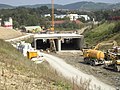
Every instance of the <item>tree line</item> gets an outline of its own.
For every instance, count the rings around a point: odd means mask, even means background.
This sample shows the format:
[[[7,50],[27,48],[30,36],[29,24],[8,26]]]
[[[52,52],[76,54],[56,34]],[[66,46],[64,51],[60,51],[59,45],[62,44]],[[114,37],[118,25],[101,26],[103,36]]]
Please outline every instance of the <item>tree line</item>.
[[[0,12],[0,16],[3,20],[4,21],[5,21],[9,18],[7,17],[12,17],[13,19],[13,24],[14,28],[20,28],[20,26],[29,26],[38,25],[43,26],[47,28],[49,28],[51,24],[50,25],[51,17],[44,17],[45,14],[51,14],[51,9],[50,9],[46,6],[40,6],[42,7],[35,8],[31,8],[19,7],[12,9],[1,9]],[[120,16],[120,10],[102,10],[98,11],[86,12],[79,11],[75,10],[77,11],[74,10],[74,12],[72,11],[57,11],[55,8],[55,14],[66,14],[70,13],[85,14],[89,16],[89,18],[90,16],[92,21],[92,18],[95,18],[96,21],[108,20],[111,17],[116,16]],[[83,20],[82,18],[82,20],[80,19],[82,22]],[[65,27],[65,25],[62,26]],[[72,28],[74,27],[73,25]],[[3,25],[3,22],[2,23]]]
[[[29,26],[40,25],[40,26],[44,25],[45,27],[49,27],[49,25],[50,25],[48,21],[52,20],[50,19],[52,18],[46,18],[42,15],[46,14],[51,13],[51,9],[50,9],[46,6],[41,6],[43,7],[35,8],[31,8],[19,7],[12,9],[1,9],[0,12],[0,16],[3,20],[1,21],[5,21],[10,17],[14,18],[13,19],[13,24],[14,28],[19,28],[21,26]],[[56,10],[54,10],[58,13],[60,13]],[[3,22],[2,23],[3,25]]]

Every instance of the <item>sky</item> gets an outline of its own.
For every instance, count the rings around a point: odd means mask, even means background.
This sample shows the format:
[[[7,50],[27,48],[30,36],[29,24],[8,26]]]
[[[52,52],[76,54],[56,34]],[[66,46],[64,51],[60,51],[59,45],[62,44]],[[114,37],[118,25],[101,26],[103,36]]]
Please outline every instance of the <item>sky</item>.
[[[28,5],[41,4],[50,4],[51,2],[51,0],[0,0],[0,4],[6,4],[16,6],[24,5]],[[77,2],[84,1],[88,1],[99,2],[112,3],[116,3],[120,2],[120,0],[54,0],[54,3],[57,4],[62,4],[63,5]]]

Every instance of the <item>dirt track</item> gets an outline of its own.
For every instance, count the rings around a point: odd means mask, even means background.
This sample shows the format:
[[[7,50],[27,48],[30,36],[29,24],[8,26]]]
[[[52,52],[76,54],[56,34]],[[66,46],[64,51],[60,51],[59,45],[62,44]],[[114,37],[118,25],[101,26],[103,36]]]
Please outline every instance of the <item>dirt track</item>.
[[[120,89],[120,72],[116,72],[109,70],[104,69],[103,66],[95,66],[95,67],[88,65],[84,64],[83,59],[82,55],[81,57],[79,53],[59,53],[55,54],[51,54],[57,56],[64,59],[66,62],[72,65],[77,68],[81,71],[90,75],[93,75],[94,76],[103,82],[107,83],[107,84],[115,86],[115,87]]]

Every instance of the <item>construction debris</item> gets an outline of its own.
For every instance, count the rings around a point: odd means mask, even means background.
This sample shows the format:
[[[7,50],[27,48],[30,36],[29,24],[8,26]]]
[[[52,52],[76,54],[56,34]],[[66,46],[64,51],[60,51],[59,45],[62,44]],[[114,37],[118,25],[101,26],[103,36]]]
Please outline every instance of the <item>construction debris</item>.
[[[17,43],[17,49],[26,57],[32,61],[37,64],[40,63],[41,63],[46,59],[41,55],[40,51],[36,50],[33,48],[32,47],[30,43],[25,43],[25,41],[21,41],[20,43]]]

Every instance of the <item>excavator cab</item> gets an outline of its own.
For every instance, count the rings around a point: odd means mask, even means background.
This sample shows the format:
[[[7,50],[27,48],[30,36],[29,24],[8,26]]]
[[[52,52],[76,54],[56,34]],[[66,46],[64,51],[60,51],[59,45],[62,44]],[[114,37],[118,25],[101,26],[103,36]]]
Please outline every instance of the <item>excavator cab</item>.
[[[114,47],[111,49],[109,51],[106,55],[106,60],[104,64],[105,66],[105,68],[114,70],[115,71],[120,71],[120,47],[116,46],[117,47]]]

